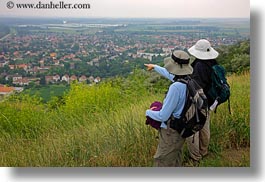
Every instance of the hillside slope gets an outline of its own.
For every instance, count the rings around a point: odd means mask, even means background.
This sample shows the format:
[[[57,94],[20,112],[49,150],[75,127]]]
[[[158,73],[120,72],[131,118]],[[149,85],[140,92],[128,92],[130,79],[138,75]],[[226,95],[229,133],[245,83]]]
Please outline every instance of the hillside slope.
[[[154,100],[162,101],[166,90],[168,82],[151,73],[144,71],[137,71],[127,79],[118,77],[101,84],[92,87],[81,84],[72,85],[69,93],[62,100],[55,98],[47,104],[43,104],[39,99],[26,96],[13,96],[6,102],[0,104],[0,166],[152,166],[153,157],[157,144],[157,131],[145,124],[145,111]],[[220,106],[216,114],[212,114],[210,152],[209,157],[204,159],[199,166],[250,166],[250,160],[249,155],[250,137],[250,74],[246,72],[240,75],[233,75],[229,77],[232,92],[231,99],[232,114],[230,116],[226,103]],[[236,161],[227,161],[229,155],[238,150],[242,152],[237,152]],[[187,159],[187,152],[185,147],[183,156]]]

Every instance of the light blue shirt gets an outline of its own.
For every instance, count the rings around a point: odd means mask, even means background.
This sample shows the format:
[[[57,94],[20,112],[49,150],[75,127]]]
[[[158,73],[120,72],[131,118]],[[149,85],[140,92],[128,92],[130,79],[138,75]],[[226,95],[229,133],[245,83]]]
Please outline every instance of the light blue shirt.
[[[174,75],[169,72],[163,67],[161,67],[157,65],[155,65],[154,68],[155,71],[166,78],[173,82],[175,81],[173,80],[175,76],[176,75]]]
[[[162,110],[158,111],[148,110],[146,112],[146,116],[148,116],[157,121],[160,121],[161,123],[160,127],[163,128],[167,128],[165,122],[169,119],[172,114],[175,118],[179,118],[185,104],[186,92],[186,84],[184,84],[180,82],[174,82],[173,78],[176,77],[172,74],[171,74],[164,68],[156,65],[154,69],[156,71],[163,76],[175,83],[171,84],[169,88],[166,96],[163,102]]]

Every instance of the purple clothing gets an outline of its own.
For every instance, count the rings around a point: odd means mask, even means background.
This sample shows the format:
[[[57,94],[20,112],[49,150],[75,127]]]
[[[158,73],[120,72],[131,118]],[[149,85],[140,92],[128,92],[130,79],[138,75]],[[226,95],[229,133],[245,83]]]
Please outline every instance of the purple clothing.
[[[161,122],[154,120],[150,117],[148,116],[146,116],[146,125],[149,125],[158,130],[160,128]],[[151,110],[155,111],[160,111],[162,107],[162,103],[157,101],[153,102],[150,106],[150,108],[154,107],[156,107]]]
[[[155,71],[173,82],[170,86],[168,90],[167,94],[163,101],[163,105],[161,110],[157,111],[151,110],[150,109],[146,110],[146,116],[148,116],[154,120],[161,122],[160,128],[162,128],[166,129],[167,127],[166,122],[170,117],[172,114],[175,118],[179,118],[185,103],[186,93],[186,84],[184,84],[180,82],[174,82],[174,75],[169,73],[166,69],[157,65],[155,65],[154,69]]]

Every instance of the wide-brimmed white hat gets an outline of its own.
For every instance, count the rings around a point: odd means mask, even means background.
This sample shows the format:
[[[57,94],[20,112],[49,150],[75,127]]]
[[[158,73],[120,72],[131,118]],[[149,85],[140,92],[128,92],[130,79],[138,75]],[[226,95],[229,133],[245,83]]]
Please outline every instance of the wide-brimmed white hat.
[[[175,75],[187,75],[192,74],[193,70],[192,66],[190,64],[190,56],[184,51],[180,50],[176,50],[172,53],[171,57],[168,57],[164,59],[164,66],[167,70],[169,72]]]
[[[189,49],[188,50],[189,53],[195,57],[202,60],[214,59],[218,57],[219,53],[213,48],[212,48],[210,43],[209,41],[205,39],[202,39],[198,41],[197,40],[196,44]]]

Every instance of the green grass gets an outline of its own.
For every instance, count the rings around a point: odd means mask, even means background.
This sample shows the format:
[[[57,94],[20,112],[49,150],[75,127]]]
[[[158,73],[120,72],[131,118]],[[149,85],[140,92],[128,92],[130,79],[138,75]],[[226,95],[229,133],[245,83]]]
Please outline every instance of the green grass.
[[[0,103],[0,166],[74,166],[78,167],[89,166],[152,166],[153,158],[157,145],[157,130],[145,125],[145,111],[153,101],[158,100],[163,101],[165,87],[160,80],[149,82],[153,77],[145,72],[138,72],[126,79],[120,77],[92,86],[77,84],[72,85],[67,95],[60,100],[55,97],[45,105],[38,97],[31,97],[27,95],[10,97],[8,101]],[[228,78],[232,89],[231,104],[233,114],[229,115],[226,104],[221,105],[218,109],[217,113],[212,115],[211,126],[211,140],[209,157],[203,159],[199,166],[250,166],[249,150],[250,142],[249,113],[250,85],[249,72],[238,76],[234,75]],[[236,159],[228,158],[233,152],[237,155]],[[184,158],[187,158],[187,151],[184,147]]]
[[[70,89],[69,86],[61,84],[62,85],[54,85],[40,86],[28,89],[27,92],[30,95],[35,95],[43,99],[44,102],[47,102],[51,100],[53,98],[51,97],[56,97],[65,95],[69,90]]]

